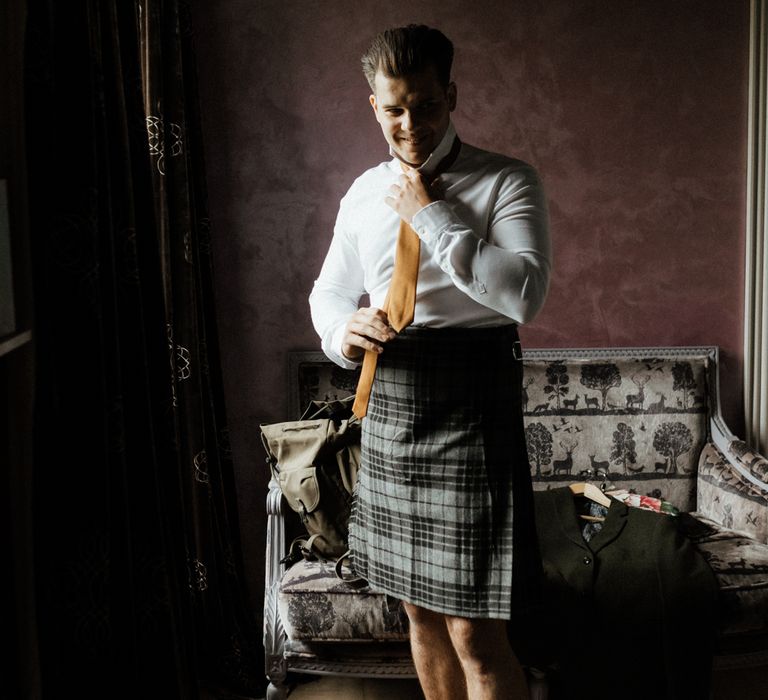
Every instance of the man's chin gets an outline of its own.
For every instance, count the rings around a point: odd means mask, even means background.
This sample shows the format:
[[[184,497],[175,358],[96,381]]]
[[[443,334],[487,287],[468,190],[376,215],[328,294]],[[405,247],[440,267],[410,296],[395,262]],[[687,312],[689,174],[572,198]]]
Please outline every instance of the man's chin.
[[[420,167],[427,159],[430,154],[419,151],[415,151],[410,149],[404,149],[400,148],[395,150],[397,155],[400,160],[413,167]]]

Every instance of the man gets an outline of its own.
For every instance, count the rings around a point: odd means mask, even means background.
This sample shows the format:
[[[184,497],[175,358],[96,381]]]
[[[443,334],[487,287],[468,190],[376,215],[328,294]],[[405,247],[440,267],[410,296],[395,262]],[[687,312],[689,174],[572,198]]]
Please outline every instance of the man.
[[[450,80],[453,44],[438,30],[413,25],[380,33],[363,58],[363,69],[372,90],[370,104],[394,158],[362,174],[343,197],[331,246],[310,298],[313,321],[327,356],[343,367],[354,368],[368,352],[367,365],[377,364],[362,433],[362,464],[349,528],[353,567],[372,587],[403,600],[410,622],[412,651],[419,678],[428,700],[463,698],[482,700],[527,696],[525,677],[507,641],[507,626],[515,611],[531,600],[539,563],[533,522],[532,497],[521,410],[522,365],[516,325],[530,321],[541,308],[547,291],[551,264],[545,199],[535,170],[523,162],[461,144],[449,117],[457,102],[457,86]],[[402,235],[419,236],[420,251],[413,323],[398,333],[392,328],[395,256]],[[358,308],[361,297],[368,293],[371,306]]]

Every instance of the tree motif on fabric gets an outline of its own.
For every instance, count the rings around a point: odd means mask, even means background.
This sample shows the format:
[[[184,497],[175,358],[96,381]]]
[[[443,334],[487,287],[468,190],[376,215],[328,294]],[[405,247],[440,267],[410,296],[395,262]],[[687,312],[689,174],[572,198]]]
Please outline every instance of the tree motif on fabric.
[[[688,397],[689,393],[694,393],[697,387],[697,383],[694,377],[692,368],[690,362],[677,362],[672,366],[673,382],[673,390],[682,392],[682,398],[679,402],[679,406],[685,410],[688,408]]]
[[[669,472],[673,474],[678,474],[678,466],[677,461],[679,456],[690,450],[693,445],[693,437],[689,428],[680,422],[665,422],[655,431],[653,441],[653,447],[661,454],[669,458]]]
[[[315,638],[319,637],[321,633],[332,628],[335,620],[333,605],[326,594],[309,592],[290,596],[289,600],[288,613],[289,620],[296,630]]]
[[[356,639],[367,638],[373,638],[368,623],[368,612],[365,608],[348,606],[342,606],[339,612],[339,618],[349,626],[350,632],[350,638]],[[387,628],[385,623],[385,630]]]
[[[549,430],[540,422],[536,422],[528,425],[525,430],[525,435],[529,457],[533,458],[536,464],[536,477],[541,477],[541,469],[542,465],[550,465],[553,453],[552,447],[553,443],[553,439]]]
[[[569,382],[569,377],[567,373],[567,367],[563,361],[554,361],[547,366],[546,373],[548,384],[544,386],[544,391],[547,395],[555,397],[558,413],[561,408],[561,398],[568,394],[569,390],[568,384]]]
[[[636,450],[636,444],[634,438],[634,431],[628,424],[621,422],[617,424],[617,428],[613,433],[613,448],[610,457],[614,463],[622,466],[625,474],[628,473],[628,464],[635,464],[637,459]]]
[[[401,633],[407,631],[408,627],[408,618],[402,603],[398,600],[390,596],[382,596],[381,610],[383,615],[384,629],[390,632],[396,632]]]
[[[602,410],[605,411],[607,394],[610,388],[621,386],[621,376],[618,367],[612,363],[603,363],[599,364],[586,364],[581,367],[581,374],[580,383],[586,387],[600,392],[602,397]]]

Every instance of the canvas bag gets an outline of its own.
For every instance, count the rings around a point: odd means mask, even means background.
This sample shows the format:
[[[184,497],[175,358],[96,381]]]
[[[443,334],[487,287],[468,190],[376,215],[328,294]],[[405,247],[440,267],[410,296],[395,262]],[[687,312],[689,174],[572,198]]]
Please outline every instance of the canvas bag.
[[[295,541],[286,559],[290,561],[301,556],[337,560],[347,552],[348,523],[352,501],[352,496],[360,463],[360,420],[350,412],[354,396],[343,400],[327,402],[313,401],[300,420],[260,425],[261,435],[272,475],[292,510],[298,513],[310,537]]]

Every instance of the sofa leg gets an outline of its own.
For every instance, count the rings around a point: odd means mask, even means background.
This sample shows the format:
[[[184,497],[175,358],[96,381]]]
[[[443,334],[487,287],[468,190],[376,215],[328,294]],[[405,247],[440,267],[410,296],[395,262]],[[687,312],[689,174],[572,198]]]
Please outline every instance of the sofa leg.
[[[266,677],[269,681],[265,700],[286,700],[288,693],[288,688],[285,682],[287,674],[287,664],[284,655],[284,650],[286,638],[280,617],[277,602],[277,588],[279,580],[269,588],[264,610],[265,630],[264,641],[266,654],[265,661]]]
[[[547,680],[545,673],[537,669],[529,668],[527,673],[528,679],[530,700],[548,700],[549,696]]]
[[[288,688],[282,681],[273,682],[268,685],[266,692],[266,700],[286,700]]]

